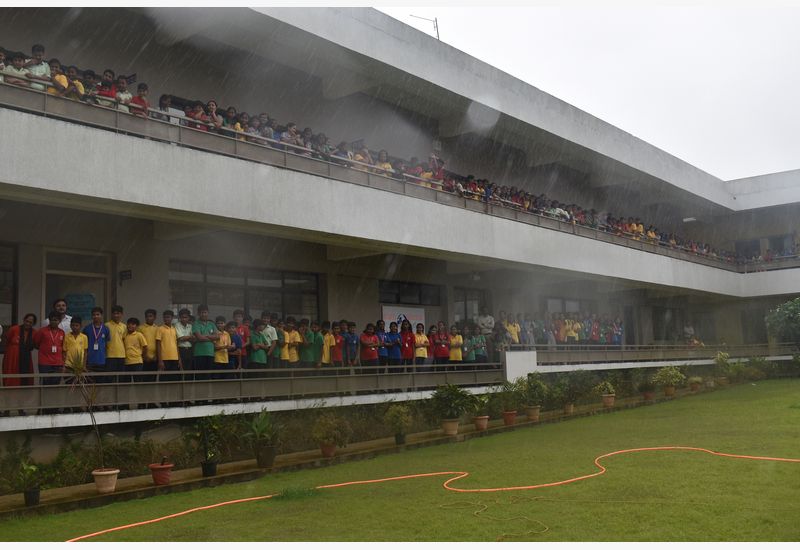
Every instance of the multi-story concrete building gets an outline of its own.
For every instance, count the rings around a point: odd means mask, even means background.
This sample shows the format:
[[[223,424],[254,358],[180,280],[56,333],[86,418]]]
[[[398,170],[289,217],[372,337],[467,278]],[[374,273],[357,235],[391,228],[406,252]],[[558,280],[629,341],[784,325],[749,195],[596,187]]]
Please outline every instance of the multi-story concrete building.
[[[766,310],[800,292],[796,257],[758,264],[737,264],[636,240],[420,185],[418,180],[392,177],[276,148],[3,84],[0,88],[0,285],[0,323],[7,327],[29,311],[44,316],[54,298],[66,296],[73,313],[118,303],[141,318],[144,310],[209,304],[212,315],[230,316],[235,308],[312,318],[354,320],[361,326],[384,315],[382,308],[401,305],[421,309],[427,323],[465,321],[483,308],[542,316],[554,312],[606,313],[624,319],[627,346],[673,343],[689,323],[707,344],[766,344]],[[154,107],[163,93],[182,101],[213,99],[253,114],[265,112],[282,124],[292,121],[339,141],[387,150],[392,158],[426,158],[435,150],[452,173],[475,176],[619,216],[635,216],[664,230],[748,256],[795,248],[800,210],[800,171],[725,182],[603,121],[372,9],[8,9],[0,11],[2,49],[28,52],[34,42],[46,45],[46,57],[100,73],[107,68],[148,83]]]

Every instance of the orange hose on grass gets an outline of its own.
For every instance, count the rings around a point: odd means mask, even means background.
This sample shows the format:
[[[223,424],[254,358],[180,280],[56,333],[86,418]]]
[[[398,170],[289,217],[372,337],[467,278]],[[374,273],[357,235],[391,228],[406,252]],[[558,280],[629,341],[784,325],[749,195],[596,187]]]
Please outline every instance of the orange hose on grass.
[[[554,482],[523,486],[469,489],[462,489],[451,487],[451,483],[470,476],[469,472],[457,471],[449,471],[414,474],[377,479],[353,481],[318,486],[314,489],[333,489],[351,486],[447,475],[453,476],[444,481],[442,485],[445,490],[461,493],[483,493],[507,491],[533,490],[542,488],[566,485],[605,474],[608,470],[600,463],[603,459],[622,454],[652,451],[691,451],[702,452],[716,456],[728,458],[793,463],[800,463],[800,459],[790,458],[755,456],[723,453],[703,448],[683,446],[665,446],[661,447],[649,447],[618,450],[595,457],[594,462],[599,471],[585,475]],[[232,500],[194,508],[161,517],[111,528],[73,538],[65,542],[76,542],[109,533],[155,523],[201,511],[236,504],[269,499],[279,495],[275,494]]]

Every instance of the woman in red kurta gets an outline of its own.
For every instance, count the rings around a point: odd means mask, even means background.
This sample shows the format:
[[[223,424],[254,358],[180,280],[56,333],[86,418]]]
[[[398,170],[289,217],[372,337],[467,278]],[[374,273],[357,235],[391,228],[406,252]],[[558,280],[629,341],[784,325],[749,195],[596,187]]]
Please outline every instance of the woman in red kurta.
[[[24,316],[22,324],[10,327],[5,335],[5,351],[3,360],[2,371],[5,376],[16,374],[34,374],[31,353],[34,347],[33,338],[35,331],[36,315],[29,313]],[[33,385],[33,378],[7,378],[3,377],[2,386],[22,386]]]

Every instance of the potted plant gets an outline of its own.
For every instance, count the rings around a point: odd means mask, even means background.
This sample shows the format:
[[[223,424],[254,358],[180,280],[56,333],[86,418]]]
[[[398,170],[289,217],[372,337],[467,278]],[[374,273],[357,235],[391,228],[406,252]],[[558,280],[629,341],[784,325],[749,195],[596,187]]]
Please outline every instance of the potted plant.
[[[484,431],[488,429],[488,423],[490,416],[490,411],[492,394],[483,394],[481,395],[475,395],[473,401],[473,420],[476,431]]]
[[[174,467],[174,463],[169,463],[166,456],[162,456],[161,461],[157,463],[152,463],[148,465],[155,485],[168,485],[170,482],[171,472]]]
[[[458,434],[459,418],[466,412],[473,409],[474,403],[472,395],[461,387],[451,384],[437,386],[431,397],[431,401],[434,415],[441,421],[442,428],[445,435],[454,435]]]
[[[242,437],[249,445],[255,455],[258,467],[263,469],[272,467],[276,456],[279,443],[279,435],[282,427],[277,423],[266,409],[262,409],[259,413],[255,415],[245,426],[246,431],[243,433]]]
[[[613,408],[615,401],[615,387],[607,380],[600,383],[593,388],[594,392],[602,396],[602,402],[604,408]]]
[[[587,394],[591,386],[591,373],[580,369],[561,375],[554,385],[551,392],[554,399],[559,405],[563,406],[564,414],[569,415],[573,414],[574,410],[574,405],[577,400]]]
[[[666,366],[659,369],[653,377],[653,382],[663,387],[664,389],[664,395],[668,397],[674,396],[676,386],[684,381],[686,377],[682,373],[677,366]]]
[[[319,444],[323,457],[330,458],[335,455],[336,448],[346,446],[352,434],[352,429],[349,422],[332,412],[325,412],[320,415],[315,422],[312,428],[311,434],[313,439]]]
[[[654,401],[656,385],[651,378],[646,377],[639,383],[637,389],[642,395],[644,401]]]
[[[96,440],[99,467],[92,471],[97,491],[102,494],[114,492],[120,470],[116,468],[109,468],[105,466],[103,443],[94,412],[94,406],[96,402],[96,387],[92,378],[88,376],[88,369],[82,365],[67,366],[67,369],[71,375],[71,391],[79,390],[86,406],[86,410],[89,415]]]
[[[717,377],[717,381],[721,387],[728,385],[729,381],[728,377],[730,368],[730,354],[719,350],[714,359],[715,369]]]
[[[698,391],[700,387],[703,383],[703,378],[699,376],[693,376],[687,379],[690,389],[690,391],[694,393]]]
[[[509,426],[515,424],[518,410],[524,400],[524,396],[522,386],[524,380],[520,378],[513,381],[505,381],[496,395],[501,406],[504,425]]]
[[[24,497],[25,506],[29,507],[38,505],[40,500],[41,480],[41,474],[39,466],[32,462],[27,460],[20,463],[18,472],[15,480],[13,480],[13,485],[16,491],[23,493]]]
[[[198,418],[185,433],[186,438],[197,446],[201,456],[201,463],[202,473],[204,477],[211,477],[217,474],[217,468],[221,455],[220,445],[221,443],[222,421],[222,414]]]
[[[522,380],[521,387],[523,402],[528,421],[539,422],[541,406],[548,393],[548,388],[541,378],[541,375],[537,372],[529,374],[527,378]]]
[[[384,421],[393,431],[395,435],[395,441],[397,445],[401,445],[405,444],[405,437],[413,422],[413,418],[411,410],[409,406],[404,404],[391,404],[388,408],[384,415]]]

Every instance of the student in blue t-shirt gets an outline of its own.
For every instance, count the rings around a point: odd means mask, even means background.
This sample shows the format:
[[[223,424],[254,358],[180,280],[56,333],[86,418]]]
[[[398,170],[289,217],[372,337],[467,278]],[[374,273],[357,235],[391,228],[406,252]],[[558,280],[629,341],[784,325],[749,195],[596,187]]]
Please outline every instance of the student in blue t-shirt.
[[[103,309],[100,307],[94,307],[91,311],[91,315],[92,323],[88,324],[82,331],[87,337],[88,341],[88,351],[86,364],[88,372],[107,372],[106,363],[106,345],[110,337],[110,332],[103,320]],[[98,376],[94,379],[96,383],[111,383],[112,377],[106,376]]]
[[[343,361],[346,366],[356,366],[359,362],[359,355],[358,351],[359,343],[359,337],[356,333],[356,322],[347,322],[348,332],[342,335],[344,339],[344,344],[345,356]]]
[[[388,365],[393,366],[401,365],[402,361],[402,347],[401,336],[398,330],[398,326],[396,322],[390,322],[390,331],[385,334],[384,343],[388,358]],[[389,373],[398,373],[404,370],[401,368],[390,368]]]
[[[382,319],[376,320],[375,334],[378,338],[379,343],[378,354],[379,365],[384,366],[388,365],[388,350],[385,346],[386,333],[385,328],[385,323]]]

